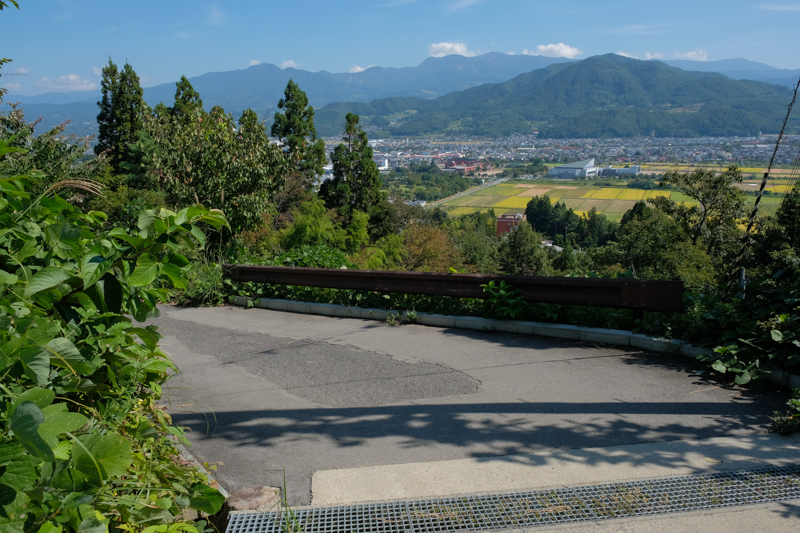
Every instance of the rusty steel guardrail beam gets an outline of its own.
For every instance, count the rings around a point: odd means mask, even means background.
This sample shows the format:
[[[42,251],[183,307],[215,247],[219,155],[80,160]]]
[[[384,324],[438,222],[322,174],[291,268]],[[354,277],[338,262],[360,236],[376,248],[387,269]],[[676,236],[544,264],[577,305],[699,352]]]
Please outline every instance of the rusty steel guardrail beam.
[[[379,271],[268,266],[225,265],[225,277],[234,281],[384,292],[448,296],[462,298],[487,298],[491,296],[479,286],[494,280],[497,284],[503,281],[520,291],[528,302],[592,306],[667,312],[683,312],[683,281],[518,276],[470,274],[450,274],[415,272]]]

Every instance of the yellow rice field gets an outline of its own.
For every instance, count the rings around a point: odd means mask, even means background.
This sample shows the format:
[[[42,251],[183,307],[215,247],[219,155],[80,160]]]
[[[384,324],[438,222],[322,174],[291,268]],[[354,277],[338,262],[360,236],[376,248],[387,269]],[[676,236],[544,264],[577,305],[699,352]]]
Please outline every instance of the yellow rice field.
[[[663,191],[649,190],[651,191],[646,191],[644,198],[648,199],[651,198],[662,197],[670,198],[671,192],[669,191]]]
[[[496,204],[493,206],[500,208],[525,208],[530,201],[531,201],[531,197],[522,197],[516,196],[507,198]]]
[[[619,195],[615,198],[618,200],[631,200],[638,201],[644,199],[644,195],[648,191],[636,189],[626,189],[621,191]]]
[[[601,189],[587,193],[582,197],[586,198],[603,199],[611,200],[616,199],[622,190],[617,188],[601,188]]]

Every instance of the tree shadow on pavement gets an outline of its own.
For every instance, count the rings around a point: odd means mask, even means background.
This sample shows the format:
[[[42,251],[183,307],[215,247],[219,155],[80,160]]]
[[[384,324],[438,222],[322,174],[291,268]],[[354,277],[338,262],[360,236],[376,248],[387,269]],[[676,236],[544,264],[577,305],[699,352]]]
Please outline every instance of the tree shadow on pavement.
[[[230,462],[230,456],[245,457],[254,465],[239,465],[239,470],[258,469],[265,456],[285,464],[294,505],[310,503],[310,474],[316,470],[360,466],[352,461],[362,450],[369,455],[373,464],[388,464],[431,460],[432,448],[449,459],[524,455],[514,459],[536,465],[537,455],[525,455],[546,450],[570,450],[645,443],[700,439],[752,433],[754,426],[762,422],[763,413],[730,403],[625,403],[621,402],[581,403],[521,403],[479,403],[372,407],[366,408],[323,408],[202,413],[172,412],[174,423],[192,428],[191,437],[201,460]],[[580,460],[589,464],[634,465],[641,463],[664,466],[689,466],[687,460],[671,452],[640,459],[630,455],[618,456],[599,451],[594,454],[582,454]],[[220,481],[235,490],[249,484],[280,483],[280,471],[267,473],[260,483],[242,481],[242,476],[227,478],[227,468],[220,471]],[[375,456],[376,442],[397,451]],[[703,426],[681,421],[682,416],[702,417]],[[731,447],[729,454],[741,453],[741,449]],[[630,419],[645,417],[646,423]]]

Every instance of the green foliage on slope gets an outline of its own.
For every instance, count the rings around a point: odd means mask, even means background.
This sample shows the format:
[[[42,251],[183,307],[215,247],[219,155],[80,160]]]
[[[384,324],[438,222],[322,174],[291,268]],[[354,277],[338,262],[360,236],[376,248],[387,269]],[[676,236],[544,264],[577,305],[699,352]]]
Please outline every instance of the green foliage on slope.
[[[104,531],[119,526],[135,532],[152,525],[181,521],[179,515],[188,508],[214,514],[225,500],[219,492],[208,486],[206,477],[174,460],[178,456],[174,438],[183,439],[183,433],[157,404],[172,364],[158,345],[160,336],[154,327],[137,327],[132,320],[142,321],[159,313],[155,304],[168,300],[169,290],[154,287],[154,282],[183,288],[190,263],[179,251],[204,244],[203,225],[221,227],[228,224],[223,215],[192,206],[177,213],[165,210],[144,212],[139,220],[139,232],[132,234],[118,228],[106,233],[101,230],[105,216],[99,212],[84,213],[58,196],[32,196],[24,189],[28,176],[0,176],[0,426],[0,529],[11,532],[44,531]],[[202,531],[204,524],[183,523],[184,531]],[[0,158],[17,150],[0,141]]]
[[[408,98],[392,98],[357,104],[332,104],[319,111],[319,130],[327,135],[335,118],[355,108],[368,119],[373,116],[389,118],[398,113],[407,112],[405,118],[398,118],[388,129],[394,136],[427,135],[445,132],[493,136],[501,136],[538,130],[542,137],[623,137],[645,135],[690,137],[699,135],[728,136],[778,132],[790,96],[788,88],[761,82],[732,80],[720,74],[684,71],[657,61],[642,61],[610,54],[572,63],[557,64],[521,75],[504,83],[483,85],[432,100]],[[794,121],[791,126],[796,129],[800,122]]]

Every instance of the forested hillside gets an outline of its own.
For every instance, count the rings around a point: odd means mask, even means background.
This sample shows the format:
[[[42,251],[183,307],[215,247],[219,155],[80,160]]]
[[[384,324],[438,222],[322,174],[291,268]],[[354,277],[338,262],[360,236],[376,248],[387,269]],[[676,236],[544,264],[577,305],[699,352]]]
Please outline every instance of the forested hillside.
[[[620,137],[646,135],[664,136],[747,136],[762,133],[778,133],[791,91],[787,88],[760,82],[732,80],[720,74],[684,71],[656,61],[641,61],[610,54],[570,63],[558,64],[524,74],[501,84],[487,84],[432,100],[394,98],[355,104],[331,104],[318,111],[318,127],[322,135],[331,135],[347,111],[362,114],[367,124],[384,125],[388,134],[400,136],[457,133],[476,135],[499,136],[536,131],[543,137]],[[792,123],[793,131],[800,123],[796,118]]]

